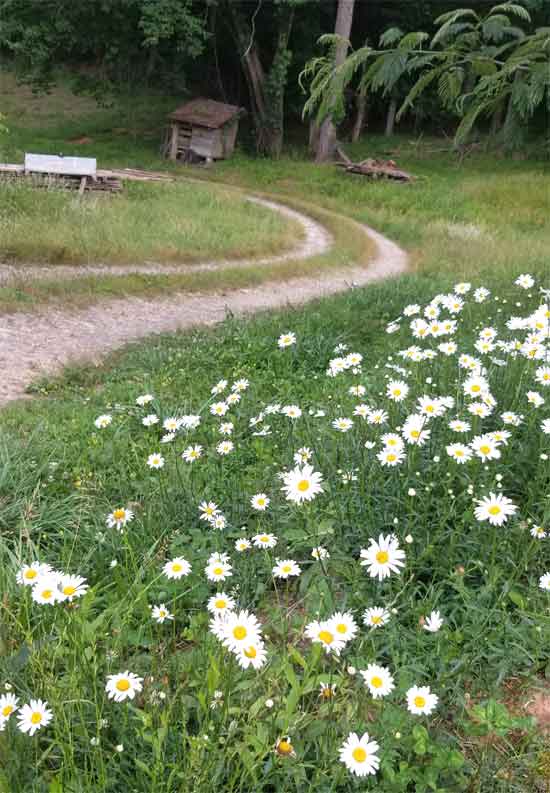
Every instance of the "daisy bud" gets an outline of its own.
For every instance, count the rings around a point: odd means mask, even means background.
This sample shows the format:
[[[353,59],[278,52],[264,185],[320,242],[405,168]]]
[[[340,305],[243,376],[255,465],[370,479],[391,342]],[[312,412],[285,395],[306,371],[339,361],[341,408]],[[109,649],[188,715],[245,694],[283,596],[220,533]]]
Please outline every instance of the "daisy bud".
[[[412,544],[413,542],[413,538],[411,534],[408,534],[405,538],[405,542],[408,544]]]
[[[274,701],[271,699],[267,699],[265,703],[266,708],[270,709],[273,708],[274,704]]]
[[[356,670],[357,671],[355,667],[350,665],[350,666],[347,667],[347,670],[348,674],[352,676],[356,674]]]

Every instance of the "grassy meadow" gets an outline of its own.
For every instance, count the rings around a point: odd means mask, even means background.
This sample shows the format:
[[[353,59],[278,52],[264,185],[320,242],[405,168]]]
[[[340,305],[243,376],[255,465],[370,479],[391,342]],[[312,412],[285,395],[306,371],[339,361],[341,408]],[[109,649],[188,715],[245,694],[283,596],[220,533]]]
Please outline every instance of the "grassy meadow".
[[[19,705],[43,699],[52,719],[31,737],[18,729],[16,710],[0,732],[0,789],[12,791],[207,791],[333,791],[531,793],[548,785],[549,752],[524,707],[545,684],[550,617],[548,598],[550,486],[547,381],[541,351],[548,342],[548,309],[541,309],[540,281],[525,290],[507,278],[459,284],[444,277],[416,275],[290,311],[139,344],[110,358],[103,367],[75,368],[38,389],[47,398],[3,410],[0,495],[2,619],[1,681]],[[227,641],[224,607],[249,630],[251,644],[239,649]],[[384,546],[393,535],[396,566],[386,578],[361,562],[385,563]],[[322,489],[309,501],[293,502],[305,478],[313,483],[318,472]],[[35,587],[16,582],[31,564],[41,565]],[[49,593],[62,585],[70,593],[57,603],[41,600],[44,584]],[[483,498],[505,497],[500,512],[483,511]],[[366,745],[372,774],[357,777],[360,763]],[[202,519],[205,507],[215,511],[212,522]],[[58,579],[56,570],[82,578]]]

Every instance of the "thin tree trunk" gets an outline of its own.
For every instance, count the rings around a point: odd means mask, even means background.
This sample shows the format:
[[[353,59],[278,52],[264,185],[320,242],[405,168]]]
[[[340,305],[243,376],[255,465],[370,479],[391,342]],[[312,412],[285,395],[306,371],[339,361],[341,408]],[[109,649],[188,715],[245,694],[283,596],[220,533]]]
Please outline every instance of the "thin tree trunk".
[[[385,133],[385,137],[391,137],[394,133],[395,121],[397,110],[397,100],[392,97],[389,104],[388,109],[386,120]]]
[[[351,136],[351,141],[354,143],[359,140],[366,122],[367,110],[367,95],[366,90],[361,90],[357,95],[357,112]]]
[[[337,68],[344,62],[348,51],[348,44],[351,32],[355,0],[339,0],[335,28],[335,35],[339,36],[340,40],[336,46],[334,67]],[[324,162],[334,157],[336,146],[336,129],[332,117],[330,113],[321,125],[316,156],[316,162]]]

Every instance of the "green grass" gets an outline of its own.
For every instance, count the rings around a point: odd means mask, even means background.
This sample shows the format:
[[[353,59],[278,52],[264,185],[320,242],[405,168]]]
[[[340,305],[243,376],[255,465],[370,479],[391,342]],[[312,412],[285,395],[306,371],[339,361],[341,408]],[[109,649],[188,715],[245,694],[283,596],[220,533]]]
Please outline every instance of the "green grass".
[[[262,316],[247,323],[230,321],[213,330],[167,336],[123,350],[100,367],[75,368],[36,389],[46,397],[2,412],[2,475],[0,481],[0,582],[3,614],[0,674],[25,702],[33,695],[48,699],[55,720],[32,739],[19,733],[12,720],[0,737],[5,789],[13,793],[48,790],[125,791],[264,791],[353,791],[359,788],[394,793],[431,789],[477,793],[531,793],[544,783],[544,744],[524,718],[521,703],[530,698],[532,682],[547,671],[548,594],[538,589],[538,579],[550,566],[549,542],[531,539],[525,521],[549,526],[549,467],[539,459],[550,447],[538,428],[549,408],[531,409],[525,399],[538,363],[510,357],[505,369],[484,358],[497,409],[466,436],[501,427],[500,412],[511,409],[526,416],[497,461],[458,466],[446,457],[447,417],[466,414],[454,357],[407,366],[412,394],[400,405],[385,399],[386,363],[402,364],[396,353],[414,341],[405,327],[389,336],[384,328],[410,302],[427,303],[435,293],[450,290],[449,276],[413,276],[314,304],[305,309]],[[209,553],[228,552],[235,574],[224,584],[263,624],[270,663],[262,671],[242,671],[207,630],[206,600],[217,590],[202,573]],[[341,435],[331,428],[332,418],[351,415],[357,401],[387,407],[393,430],[424,393],[455,396],[459,405],[444,418],[434,420],[429,445],[408,451],[406,464],[385,470],[363,443],[382,433],[356,418],[352,432]],[[359,622],[364,607],[381,604],[397,608],[388,626],[373,633],[363,628],[339,661],[321,653],[302,635],[305,622],[350,608]],[[75,606],[37,606],[14,580],[18,565],[36,558],[86,577],[91,591]],[[506,302],[468,303],[457,336],[460,352],[472,352],[478,329],[492,324],[505,339],[508,312],[525,315],[538,300],[497,277],[486,283]],[[294,507],[282,498],[277,472],[292,465],[292,454],[304,444],[314,450],[313,467],[323,473],[326,492],[307,507]],[[249,378],[251,386],[231,413],[235,451],[226,458],[216,454],[218,420],[209,415],[210,387],[220,378]],[[403,574],[379,585],[359,565],[359,552],[372,536],[395,531],[408,555]],[[380,742],[383,766],[376,779],[356,784],[338,761],[338,748],[349,732],[366,730]],[[504,493],[520,508],[501,529],[474,520],[471,500],[498,488],[497,473]],[[202,426],[173,444],[161,445],[159,427],[143,428],[140,417],[152,411],[162,417],[201,412]],[[396,679],[396,691],[380,705],[346,667],[363,669],[373,661],[389,666]],[[133,703],[110,704],[104,691],[106,675],[129,669],[145,678],[144,691]],[[434,716],[413,719],[403,707],[403,692],[414,682],[430,685],[441,699]],[[271,403],[301,405],[305,414],[295,425],[279,416],[265,416],[273,434],[255,437],[249,419]],[[326,367],[340,342],[365,355],[362,372],[327,379]],[[235,553],[234,539],[267,531],[279,536],[274,552]],[[225,531],[212,530],[197,518],[199,501],[216,500],[230,521]],[[303,574],[288,584],[273,582],[270,571],[276,557],[297,559]],[[171,584],[159,574],[165,561],[180,554],[194,566],[190,577]],[[137,515],[123,535],[104,526],[105,515],[118,505],[130,505]],[[437,607],[447,620],[441,632],[430,636],[418,627],[419,617]],[[515,677],[516,711],[501,710],[501,683]],[[277,758],[272,746],[288,732],[296,749],[296,759]],[[175,622],[157,626],[148,608],[163,601],[175,615]],[[178,456],[190,442],[202,444],[205,456],[189,467]],[[273,500],[267,513],[254,513],[249,496],[264,491]],[[278,351],[276,337],[289,328],[297,333],[298,347]],[[327,704],[318,699],[319,682],[336,682],[336,698]],[[325,568],[310,559],[311,546],[323,544],[331,552]],[[160,448],[167,462],[161,471],[149,471],[145,458]],[[101,412],[113,415],[112,426],[98,431],[92,422]],[[145,409],[135,407],[135,397],[149,391],[156,399]],[[362,400],[348,394],[352,382],[366,385]],[[221,707],[210,708],[216,690],[224,694]],[[355,472],[357,480],[343,483],[341,472]],[[327,411],[325,418],[311,418],[308,409]]]
[[[2,258],[9,263],[58,264],[178,264],[225,257],[252,257],[282,252],[300,239],[301,227],[266,208],[248,202],[231,191],[188,183],[160,184],[127,183],[121,196],[90,195],[83,198],[65,191],[39,191],[17,185],[5,186],[0,195],[0,249]]]

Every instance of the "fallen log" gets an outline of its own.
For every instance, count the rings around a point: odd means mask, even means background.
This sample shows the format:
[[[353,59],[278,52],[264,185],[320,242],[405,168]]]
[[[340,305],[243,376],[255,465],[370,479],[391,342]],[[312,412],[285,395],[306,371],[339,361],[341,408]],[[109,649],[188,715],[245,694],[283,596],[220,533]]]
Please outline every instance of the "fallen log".
[[[347,171],[345,172],[366,176],[373,179],[390,179],[402,182],[408,182],[412,181],[414,177],[410,174],[398,168],[393,160],[381,160],[369,158],[357,163],[353,162],[344,151],[341,146],[337,146],[336,151],[343,162],[337,162],[335,166],[343,168]]]

